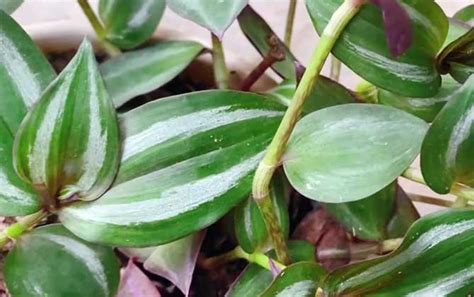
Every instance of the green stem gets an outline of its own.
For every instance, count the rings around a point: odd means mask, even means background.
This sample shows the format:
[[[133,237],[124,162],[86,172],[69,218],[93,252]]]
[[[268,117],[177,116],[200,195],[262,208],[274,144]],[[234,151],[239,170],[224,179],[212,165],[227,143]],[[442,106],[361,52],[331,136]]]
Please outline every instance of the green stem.
[[[335,43],[345,27],[358,11],[363,2],[350,0],[346,0],[336,11],[331,18],[322,35],[320,42],[315,51],[290,104],[274,137],[256,171],[253,183],[253,196],[265,220],[267,228],[272,239],[274,247],[280,262],[288,264],[290,260],[285,239],[277,220],[270,196],[269,189],[269,184],[286,148],[288,140],[301,113],[302,107],[309,94],[312,90],[318,78],[324,64]]]
[[[378,102],[378,91],[376,87],[370,83],[364,80],[363,81],[359,83],[356,87],[356,95],[358,100],[365,103],[370,103],[377,104]]]
[[[286,23],[285,33],[284,38],[284,42],[287,47],[290,48],[291,41],[293,29],[294,20],[296,11],[297,0],[290,0],[289,2],[289,6]]]
[[[216,85],[220,89],[229,89],[229,72],[226,65],[224,52],[221,41],[216,35],[212,34],[213,59],[213,67]]]
[[[12,239],[16,239],[20,237],[23,233],[31,229],[39,223],[50,214],[43,210],[37,212],[28,216],[26,216],[18,220],[17,222],[10,226],[0,234],[0,248],[2,248]]]
[[[464,185],[460,184],[454,184],[451,189],[450,194],[454,195],[464,200],[470,201],[474,201],[474,189]],[[427,185],[426,181],[424,179],[420,170],[412,167],[410,167],[401,175],[408,179],[422,184]],[[456,206],[457,207],[463,203],[464,203],[461,199]]]
[[[106,40],[107,33],[104,27],[94,12],[88,1],[89,0],[77,0],[82,10],[88,19],[96,34],[104,50],[111,56],[116,56],[121,54],[121,51]]]
[[[213,269],[219,266],[221,266],[229,262],[234,261],[238,259],[242,259],[246,260],[251,263],[254,263],[268,270],[271,270],[270,260],[271,258],[263,253],[259,252],[255,252],[250,254],[246,252],[238,245],[236,248],[224,254],[214,257],[209,258],[204,261],[203,266],[209,269]],[[286,266],[272,259],[274,264],[281,269],[285,269]]]
[[[333,80],[337,82],[339,81],[341,68],[341,62],[334,56],[331,57],[331,61],[330,78]]]

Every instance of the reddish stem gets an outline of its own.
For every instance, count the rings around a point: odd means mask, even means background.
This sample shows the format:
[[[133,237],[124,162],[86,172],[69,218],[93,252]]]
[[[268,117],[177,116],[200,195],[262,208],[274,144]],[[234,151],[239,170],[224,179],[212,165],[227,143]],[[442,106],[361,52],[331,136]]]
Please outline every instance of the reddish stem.
[[[269,38],[269,42],[272,47],[268,53],[263,59],[252,71],[244,80],[242,83],[241,88],[242,91],[249,91],[253,85],[265,72],[269,68],[276,62],[281,61],[285,59],[285,52],[283,47],[280,42],[276,36],[272,36]]]

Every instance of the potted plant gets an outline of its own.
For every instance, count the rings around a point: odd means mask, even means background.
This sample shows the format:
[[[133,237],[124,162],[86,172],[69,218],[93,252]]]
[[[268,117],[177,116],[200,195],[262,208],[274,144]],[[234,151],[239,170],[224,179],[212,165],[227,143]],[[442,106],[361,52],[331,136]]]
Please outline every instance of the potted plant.
[[[245,0],[204,1],[166,0],[100,0],[97,16],[86,0],[77,0],[98,36],[98,52],[86,38],[59,74],[25,31],[9,15],[22,1],[8,1],[0,5],[0,215],[6,218],[0,237],[5,288],[11,296],[281,296],[407,295],[464,296],[474,293],[474,261],[470,256],[474,239],[474,214],[471,203],[474,198],[474,114],[473,5],[466,7],[450,19],[434,1],[388,0],[306,0],[307,9],[321,38],[316,48],[308,66],[302,65],[291,52],[290,41],[296,1],[289,1],[287,29],[283,42]],[[261,62],[239,83],[231,82],[220,39],[234,20],[262,56]],[[149,41],[166,7],[210,30],[212,50],[192,41]],[[195,77],[178,76],[198,55],[211,53],[215,84],[198,84]],[[456,201],[406,194],[398,184],[400,176],[415,181],[440,194],[454,194]],[[284,79],[278,86],[262,94],[249,91],[270,67]],[[352,91],[337,82],[342,63],[365,79]],[[445,210],[420,218],[413,201],[445,206]],[[319,74],[331,53],[331,79]],[[422,170],[410,166],[419,154]]]

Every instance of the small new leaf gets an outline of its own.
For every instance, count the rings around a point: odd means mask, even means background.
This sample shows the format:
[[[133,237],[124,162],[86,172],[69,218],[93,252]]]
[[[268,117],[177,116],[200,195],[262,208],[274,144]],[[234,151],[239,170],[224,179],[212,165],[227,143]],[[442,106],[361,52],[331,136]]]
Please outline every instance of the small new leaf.
[[[119,143],[118,126],[114,107],[105,89],[104,84],[99,74],[92,47],[88,41],[84,41],[76,55],[70,63],[45,91],[40,100],[29,113],[23,122],[16,136],[14,151],[15,168],[20,177],[29,182],[37,189],[47,193],[50,198],[68,199],[73,196],[85,200],[92,200],[100,197],[113,181],[118,167],[119,155]]]

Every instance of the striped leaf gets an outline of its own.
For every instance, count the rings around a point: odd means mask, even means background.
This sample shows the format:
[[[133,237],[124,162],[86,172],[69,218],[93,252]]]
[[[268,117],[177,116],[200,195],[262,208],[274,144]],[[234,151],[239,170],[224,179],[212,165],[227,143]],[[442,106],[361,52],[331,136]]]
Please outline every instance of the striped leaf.
[[[471,76],[452,96],[450,100],[436,118],[428,131],[423,143],[421,154],[421,169],[424,177],[430,188],[439,193],[446,194],[450,191],[454,183],[459,182],[469,186],[474,186],[474,87],[474,75]]]
[[[283,159],[285,172],[290,182],[295,189],[306,197],[322,202],[333,203],[339,203],[359,200],[367,197],[379,191],[394,181],[414,160],[419,153],[422,141],[428,127],[426,123],[420,119],[397,109],[380,105],[366,104],[345,104],[327,108],[311,113],[298,122],[289,141],[287,150]]]
[[[99,66],[108,92],[116,107],[120,107],[129,100],[136,96],[150,92],[160,87],[174,78],[188,66],[203,49],[202,45],[198,43],[189,41],[172,41],[168,42],[161,42],[157,44],[146,48],[125,53],[117,57],[111,58]]]
[[[179,15],[196,23],[204,27],[212,32],[220,38],[222,38],[225,31],[232,23],[247,4],[249,0],[195,0],[191,1],[187,0],[166,0],[169,8]]]
[[[40,191],[46,192],[49,197],[63,199],[75,196],[85,200],[97,199],[111,184],[116,173],[119,159],[119,146],[118,127],[114,108],[110,100],[98,71],[92,47],[88,41],[84,41],[75,57],[43,94],[40,100],[28,114],[18,132],[15,141],[15,168],[18,174]]]
[[[57,76],[45,57],[24,30],[8,15],[4,12],[0,10],[0,99],[0,116],[5,122],[14,135],[28,110],[39,98],[42,92],[50,82]]]
[[[38,210],[40,206],[40,197],[29,184],[21,180],[16,174],[13,167],[13,140],[16,132],[27,111],[39,98],[42,91],[55,77],[55,73],[43,55],[23,29],[7,14],[0,10],[0,121],[0,215],[7,216],[27,215]]]
[[[120,118],[123,133],[122,162],[115,184],[102,198],[92,203],[71,206],[62,210],[59,216],[68,229],[87,240],[122,246],[150,246],[170,242],[213,224],[249,194],[254,170],[281,120],[284,108],[256,94],[227,91],[208,91],[181,95],[149,103],[125,114]]]
[[[400,57],[396,57],[391,54],[387,41],[382,12],[378,7],[372,4],[366,4],[351,21],[344,31],[333,49],[333,54],[341,61],[366,80],[379,87],[411,97],[424,97],[433,96],[437,91],[441,82],[440,76],[436,69],[435,60],[437,54],[444,42],[448,29],[448,19],[438,5],[432,0],[421,1],[413,0],[399,0],[409,15],[413,32],[413,42],[410,48]],[[307,7],[317,31],[321,34],[335,10],[341,5],[344,0],[306,0]]]
[[[324,280],[323,288],[327,296],[467,296],[474,291],[474,259],[471,255],[474,251],[474,212],[470,210],[448,210],[423,217],[414,224],[407,234],[402,244],[397,250],[386,256],[373,260],[361,262],[341,268],[333,272]]]
[[[166,0],[135,0],[131,1],[115,0],[99,0],[99,15],[105,26],[107,40],[119,47],[125,49],[135,48],[148,40],[153,34],[164,13]]]
[[[42,227],[24,235],[16,241],[15,245],[6,258],[4,270],[5,281],[8,289],[12,296],[37,296],[60,297],[66,296],[75,297],[89,296],[100,297],[114,297],[119,285],[119,262],[111,248],[96,245],[79,239],[58,223]]]
[[[19,178],[16,173],[13,167],[12,157],[13,143],[13,135],[4,122],[0,117],[0,216],[12,216],[27,215],[39,210],[40,206],[40,197],[33,188],[33,187]]]

